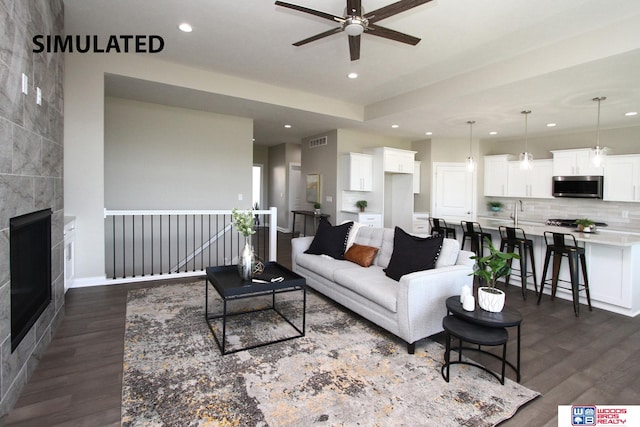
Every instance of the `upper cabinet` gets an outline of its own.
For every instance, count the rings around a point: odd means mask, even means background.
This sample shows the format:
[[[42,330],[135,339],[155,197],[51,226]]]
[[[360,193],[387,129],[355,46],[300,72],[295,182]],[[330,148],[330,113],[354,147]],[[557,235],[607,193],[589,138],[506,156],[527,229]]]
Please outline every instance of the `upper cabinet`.
[[[384,172],[413,174],[415,168],[414,159],[416,151],[412,151],[387,147],[382,147],[376,150],[382,150],[383,170]]]
[[[604,168],[605,175],[604,180],[604,192],[603,199],[609,201],[620,201],[627,202],[640,201],[640,155],[619,155],[615,156],[607,156]]]
[[[553,159],[546,159],[542,160],[533,160],[531,169],[526,170],[520,169],[520,161],[508,161],[507,196],[514,197],[545,198],[552,198]]]
[[[373,185],[373,158],[370,154],[352,153],[344,154],[343,161],[343,168],[344,189],[352,191],[372,191]]]
[[[493,155],[484,157],[484,196],[507,196],[508,174],[508,164],[512,157],[509,155]]]
[[[413,193],[415,194],[419,194],[420,192],[421,169],[421,162],[419,161],[415,161],[414,164],[413,185]]]
[[[560,150],[552,151],[553,156],[553,176],[579,176],[598,175],[600,176],[604,174],[604,167],[598,167],[594,165],[592,150],[588,148],[583,149]]]

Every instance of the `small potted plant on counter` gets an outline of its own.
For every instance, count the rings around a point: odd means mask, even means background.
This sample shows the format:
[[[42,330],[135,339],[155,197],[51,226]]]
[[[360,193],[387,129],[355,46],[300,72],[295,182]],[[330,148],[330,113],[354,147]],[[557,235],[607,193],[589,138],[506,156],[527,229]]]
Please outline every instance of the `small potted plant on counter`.
[[[505,253],[498,250],[494,247],[489,239],[485,237],[485,244],[489,246],[490,254],[484,257],[474,256],[470,258],[475,260],[474,271],[471,275],[479,276],[484,282],[485,286],[478,287],[478,303],[481,308],[487,311],[494,312],[499,312],[503,309],[505,301],[505,295],[503,291],[496,288],[497,279],[506,276],[510,273],[512,259],[519,259],[518,253]]]
[[[498,201],[489,201],[487,204],[490,210],[494,212],[500,212],[504,206],[502,202]]]
[[[596,227],[595,223],[592,220],[584,218],[585,219],[578,219],[574,222],[577,226],[578,231],[585,232],[594,232]]]
[[[368,204],[366,200],[360,200],[356,202],[355,205],[359,208],[360,212],[364,212],[366,207],[368,206]]]
[[[313,205],[314,207],[314,211],[315,215],[320,215],[321,213],[321,204],[317,202]]]

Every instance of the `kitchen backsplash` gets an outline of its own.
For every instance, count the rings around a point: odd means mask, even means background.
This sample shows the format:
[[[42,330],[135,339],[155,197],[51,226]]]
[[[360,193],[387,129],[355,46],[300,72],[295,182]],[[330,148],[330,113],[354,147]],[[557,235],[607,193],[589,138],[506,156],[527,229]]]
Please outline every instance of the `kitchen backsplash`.
[[[523,198],[523,211],[518,212],[520,220],[525,221],[545,222],[548,218],[587,218],[608,224],[608,229],[619,231],[640,232],[640,203],[607,202],[600,200],[572,199],[565,198],[561,199],[529,199]],[[485,197],[486,201],[495,200],[503,202],[504,206],[500,212],[491,212],[485,205],[479,209],[479,216],[484,216],[508,219],[513,212],[514,204],[518,199],[509,199]]]

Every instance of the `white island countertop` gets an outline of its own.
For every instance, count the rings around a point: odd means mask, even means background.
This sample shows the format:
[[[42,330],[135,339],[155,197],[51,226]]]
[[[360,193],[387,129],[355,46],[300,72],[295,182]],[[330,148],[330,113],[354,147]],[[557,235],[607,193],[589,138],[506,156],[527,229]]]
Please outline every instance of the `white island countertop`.
[[[640,245],[640,234],[627,232],[608,230],[604,227],[597,228],[596,232],[588,233],[580,232],[574,229],[565,227],[552,226],[541,223],[531,222],[524,220],[518,222],[518,228],[522,228],[527,235],[536,236],[543,236],[545,231],[564,233],[575,235],[576,241],[581,242],[606,245],[615,246],[627,246]],[[502,219],[479,217],[474,221],[479,222],[483,229],[490,230],[498,230],[500,226],[506,226],[513,227],[513,221]],[[460,222],[451,220],[451,223],[459,226]]]

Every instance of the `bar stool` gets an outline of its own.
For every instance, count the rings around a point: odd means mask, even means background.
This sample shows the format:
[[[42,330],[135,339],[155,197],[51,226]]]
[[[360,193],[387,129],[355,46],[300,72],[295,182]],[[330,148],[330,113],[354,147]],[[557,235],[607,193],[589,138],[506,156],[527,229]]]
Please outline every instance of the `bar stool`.
[[[438,218],[433,218],[429,218],[431,230],[431,235],[441,235],[446,238],[450,238],[457,239],[456,234],[455,228],[449,227],[444,219]]]
[[[537,303],[540,304],[543,292],[544,286],[547,281],[546,276],[549,263],[551,257],[553,254],[553,272],[550,280],[552,288],[551,295],[551,301],[555,296],[559,281],[571,284],[571,288],[564,288],[572,291],[572,296],[575,316],[579,317],[579,290],[585,290],[589,310],[592,311],[588,281],[586,264],[585,249],[578,246],[574,236],[572,234],[568,234],[545,231],[544,236],[547,247],[541,285]],[[559,279],[561,260],[566,256],[569,261],[570,276],[571,280],[569,281]],[[578,265],[580,262],[584,281],[583,285],[579,283],[579,274]]]
[[[492,239],[491,234],[483,231],[481,226],[478,222],[465,221],[461,221],[461,225],[463,232],[463,236],[462,240],[461,249],[464,249],[465,243],[468,237],[470,241],[471,251],[475,253],[478,256],[482,257],[484,245],[483,244],[485,238],[488,238],[490,242]]]
[[[517,228],[504,226],[500,226],[499,230],[501,238],[500,252],[504,252],[506,247],[506,253],[513,253],[516,248],[520,257],[520,270],[514,270],[519,272],[519,274],[510,273],[506,277],[505,284],[508,285],[510,280],[511,275],[520,276],[523,299],[527,299],[527,277],[533,277],[536,295],[538,292],[537,281],[533,245],[533,241],[527,238],[526,234],[522,228]],[[527,253],[529,256],[532,271],[528,273]],[[510,268],[513,260],[512,258],[510,261]]]

